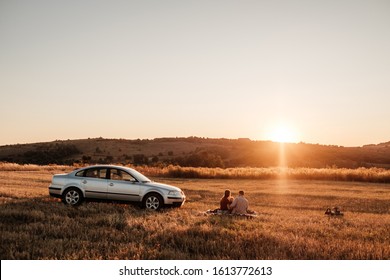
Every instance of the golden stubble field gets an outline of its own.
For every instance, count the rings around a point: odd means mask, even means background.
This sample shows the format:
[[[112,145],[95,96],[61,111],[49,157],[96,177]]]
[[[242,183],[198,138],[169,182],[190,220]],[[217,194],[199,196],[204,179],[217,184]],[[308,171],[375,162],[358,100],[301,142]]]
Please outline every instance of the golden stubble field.
[[[76,208],[65,206],[59,200],[48,196],[48,187],[53,173],[61,173],[61,168],[45,169],[31,171],[0,171],[0,258],[5,259],[300,259],[390,259],[390,184],[293,180],[205,179],[192,179],[152,178],[157,181],[175,185],[183,189],[188,197],[186,204],[180,209],[166,209],[158,212],[146,211],[133,204],[98,202],[87,202]],[[251,208],[258,213],[258,218],[246,219],[236,217],[204,215],[204,210],[218,208],[219,200],[226,188],[230,188],[235,197],[241,188],[246,192]],[[339,206],[345,214],[341,217],[329,217],[323,214],[327,207]]]

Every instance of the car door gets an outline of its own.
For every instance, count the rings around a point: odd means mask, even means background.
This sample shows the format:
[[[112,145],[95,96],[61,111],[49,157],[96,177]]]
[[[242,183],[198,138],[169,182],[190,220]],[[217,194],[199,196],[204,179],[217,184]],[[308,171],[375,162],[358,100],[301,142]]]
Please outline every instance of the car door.
[[[110,168],[109,173],[108,187],[107,194],[108,199],[116,200],[135,201],[140,201],[140,183],[131,175],[125,171],[120,169]]]
[[[91,168],[84,171],[83,177],[81,180],[81,184],[85,190],[85,194],[86,198],[107,199],[107,190],[108,186],[107,173],[108,169],[106,168]]]

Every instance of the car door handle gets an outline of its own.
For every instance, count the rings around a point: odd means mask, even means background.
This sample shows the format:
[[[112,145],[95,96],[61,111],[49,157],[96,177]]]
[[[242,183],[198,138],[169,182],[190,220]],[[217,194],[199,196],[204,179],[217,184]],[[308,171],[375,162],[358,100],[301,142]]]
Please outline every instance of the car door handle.
[[[114,183],[109,183],[109,186],[114,186]]]
[[[87,180],[83,180],[82,183],[85,184],[87,183]]]

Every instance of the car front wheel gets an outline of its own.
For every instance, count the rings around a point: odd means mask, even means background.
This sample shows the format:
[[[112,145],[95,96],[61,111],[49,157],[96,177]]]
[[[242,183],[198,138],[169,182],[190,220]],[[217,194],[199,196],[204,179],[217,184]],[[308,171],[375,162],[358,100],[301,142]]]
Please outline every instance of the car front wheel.
[[[143,207],[147,209],[154,210],[156,210],[160,209],[163,205],[163,201],[162,197],[158,194],[154,194],[148,194],[145,198],[143,202]]]
[[[63,202],[68,205],[76,206],[80,204],[82,202],[83,198],[81,191],[75,188],[71,188],[71,189],[66,190],[63,195]]]

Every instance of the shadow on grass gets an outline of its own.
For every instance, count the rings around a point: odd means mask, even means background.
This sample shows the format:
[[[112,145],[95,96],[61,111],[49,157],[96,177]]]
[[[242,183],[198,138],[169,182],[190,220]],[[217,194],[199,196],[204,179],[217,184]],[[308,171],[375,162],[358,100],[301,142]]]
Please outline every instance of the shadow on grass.
[[[57,199],[46,197],[12,199],[0,205],[0,259],[7,259],[173,259],[326,259],[384,259],[390,257],[390,250],[382,247],[385,238],[380,237],[375,243],[356,234],[356,240],[348,237],[357,230],[353,225],[342,223],[343,229],[329,228],[328,223],[317,223],[313,225],[300,224],[293,221],[289,224],[282,223],[274,216],[263,218],[245,219],[215,216],[195,216],[192,208],[168,209],[159,212],[143,210],[135,204],[102,202],[96,201],[84,203],[77,207],[66,206]]]
[[[0,230],[1,234],[0,243],[0,259],[106,259],[115,258],[115,250],[122,242],[140,242],[142,227],[131,228],[129,221],[136,219],[151,219],[155,216],[174,211],[169,208],[158,211],[154,211],[142,209],[135,203],[106,202],[95,200],[89,200],[79,206],[75,207],[65,205],[58,199],[47,197],[35,197],[14,199],[0,205]],[[125,232],[126,238],[122,238]]]
[[[117,202],[111,203],[96,201],[84,203],[77,207],[66,206],[57,199],[46,197],[37,197],[26,199],[19,199],[0,205],[1,234],[0,245],[0,256],[2,260],[9,259],[250,259],[269,258],[268,252],[278,248],[284,251],[283,256],[287,256],[289,250],[287,245],[273,237],[266,236],[258,231],[254,234],[247,234],[249,229],[245,220],[215,217],[194,217],[185,211],[173,209],[166,209],[157,212],[140,209],[137,205]],[[249,227],[258,226],[252,223]]]

